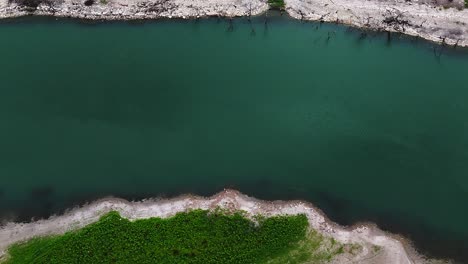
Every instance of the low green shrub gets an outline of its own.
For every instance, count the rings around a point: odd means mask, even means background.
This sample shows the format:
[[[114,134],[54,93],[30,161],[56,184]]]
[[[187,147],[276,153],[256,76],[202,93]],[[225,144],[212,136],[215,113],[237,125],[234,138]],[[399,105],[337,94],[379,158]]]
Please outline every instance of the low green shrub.
[[[307,219],[304,215],[288,216],[279,216],[268,218],[261,218],[257,224],[246,218],[240,213],[229,215],[222,212],[211,212],[203,210],[195,210],[187,213],[180,213],[168,219],[154,218],[139,220],[132,222],[122,217],[116,212],[111,212],[102,217],[98,222],[89,225],[81,229],[56,236],[33,239],[25,243],[16,244],[10,247],[6,264],[36,263],[58,264],[73,263],[205,263],[265,263],[276,257],[287,256],[291,251],[303,246],[299,243],[306,238],[308,227]],[[301,253],[300,260],[307,256]]]
[[[285,6],[284,0],[268,0],[268,3],[272,9],[284,10]]]

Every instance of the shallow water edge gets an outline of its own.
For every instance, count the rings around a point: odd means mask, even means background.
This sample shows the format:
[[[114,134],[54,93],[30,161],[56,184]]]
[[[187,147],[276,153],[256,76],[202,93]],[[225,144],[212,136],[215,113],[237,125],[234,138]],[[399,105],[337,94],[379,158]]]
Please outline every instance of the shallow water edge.
[[[435,45],[418,39],[397,36],[388,43],[385,34],[374,34],[338,25],[291,20],[284,16],[271,16],[266,28],[263,17],[252,18],[252,25],[246,18],[230,19],[171,20],[89,23],[77,20],[31,17],[5,22],[0,27],[10,36],[2,47],[3,60],[2,117],[2,175],[16,175],[2,181],[0,194],[3,217],[29,221],[33,215],[47,217],[67,208],[110,195],[132,199],[142,199],[163,194],[172,197],[185,193],[211,195],[225,187],[232,187],[255,197],[270,200],[299,199],[312,202],[324,210],[333,220],[345,225],[365,220],[376,222],[385,230],[406,234],[423,248],[442,256],[463,256],[466,240],[462,234],[441,231],[422,224],[419,220],[428,220],[433,214],[449,216],[438,227],[449,226],[463,215],[452,207],[463,204],[461,171],[451,174],[442,168],[454,169],[463,153],[453,153],[459,145],[465,118],[463,107],[466,96],[463,89],[466,52],[461,49],[444,49],[441,57],[434,56]],[[179,167],[160,163],[175,152],[155,153],[164,142],[174,138],[167,134],[199,128],[199,137],[191,143],[209,142],[214,136],[221,135],[214,145],[202,146],[218,154],[199,160],[200,153],[195,152],[192,163],[186,164],[188,151],[173,158],[188,170],[177,173]],[[199,70],[179,64],[181,60],[188,61],[229,62],[220,69],[234,69],[231,73],[200,65]],[[356,173],[348,180],[349,171],[329,171],[337,164],[346,168],[348,159],[368,153],[379,158],[368,165],[369,155],[354,160]],[[391,176],[407,184],[394,186],[408,195],[399,200],[386,190],[381,190],[379,181],[392,184]],[[323,146],[319,154],[336,147],[338,154],[325,161],[314,155],[321,142],[335,142],[336,146]],[[392,161],[400,154],[419,168],[425,168],[427,157],[436,156],[429,163],[434,178],[428,178],[428,171],[411,170],[410,163]],[[376,81],[353,81],[363,73],[352,69],[361,67],[372,73],[374,65],[387,70],[375,72]],[[259,163],[229,164],[229,160],[244,160],[242,148],[249,149],[256,144],[257,151],[249,159]],[[412,202],[413,194],[425,181],[430,197]],[[339,186],[340,181],[355,187],[366,200],[352,200],[356,195]],[[387,128],[362,136],[361,131],[368,131],[380,120],[390,123]],[[377,178],[361,176],[366,172],[383,174],[380,168],[390,170],[396,167],[402,168]],[[288,74],[270,81],[271,73],[279,70],[269,65],[280,65]],[[216,87],[205,89],[218,75],[217,82],[236,84],[220,90]],[[190,46],[202,47],[211,44],[207,51],[196,50],[204,56],[191,57]],[[441,187],[448,189],[432,207],[426,207],[427,199],[438,197]],[[181,148],[176,143],[188,139],[181,133],[167,149],[171,150]],[[250,67],[260,54],[264,58],[280,58]],[[354,65],[345,65],[337,54],[351,56]],[[413,117],[414,131],[402,125],[408,116]],[[221,168],[209,162],[220,157],[228,164]],[[235,145],[230,143],[239,127],[245,127]],[[350,124],[363,125],[355,129],[358,138],[350,137]],[[241,58],[233,68],[229,58],[230,52]],[[216,111],[229,117],[222,128]],[[334,71],[345,77],[339,82],[328,76]],[[176,73],[182,69],[182,73],[165,79],[166,70]],[[384,201],[373,190],[377,190],[392,198]],[[235,75],[250,78],[248,82],[236,82]],[[313,137],[320,128],[325,129],[315,143]],[[187,112],[174,112],[174,104],[180,109],[187,105]],[[300,146],[312,144],[301,153],[295,152]],[[191,82],[173,84],[182,76]],[[201,115],[192,124],[194,108]],[[219,105],[199,98],[222,100]],[[263,120],[272,120],[264,127],[256,126]],[[219,133],[205,137],[214,126]],[[404,66],[415,61],[423,61],[415,67]],[[257,111],[234,116],[244,109]],[[270,142],[264,139],[273,132],[277,132]],[[286,102],[293,106],[289,112],[284,110]],[[146,146],[153,141],[159,142],[152,149]],[[264,164],[257,157],[271,157]],[[241,106],[231,114],[232,104]],[[239,156],[230,156],[231,150],[240,152]],[[444,160],[448,153],[458,158]],[[447,175],[447,184],[437,175]],[[209,27],[216,33],[208,34],[204,29]],[[125,66],[131,61],[135,72]],[[379,202],[368,204],[369,196]],[[86,82],[92,75],[98,82]],[[392,204],[407,210],[391,209]],[[392,66],[386,67],[376,57]],[[343,123],[343,128],[330,126]],[[101,59],[94,68],[95,58]],[[43,78],[51,73],[55,78]],[[61,149],[57,139],[66,147]],[[207,124],[202,129],[196,124]],[[128,105],[138,108],[121,108]],[[414,72],[419,67],[422,73]]]

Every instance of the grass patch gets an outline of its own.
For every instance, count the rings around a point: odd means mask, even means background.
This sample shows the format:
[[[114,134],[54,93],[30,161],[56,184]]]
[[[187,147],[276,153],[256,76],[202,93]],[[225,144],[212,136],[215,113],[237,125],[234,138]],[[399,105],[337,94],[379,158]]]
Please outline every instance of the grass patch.
[[[285,10],[283,9],[285,9],[285,5],[284,0],[268,0],[268,4],[269,4],[271,9]],[[468,0],[465,0],[467,1],[468,1]]]
[[[220,212],[210,212],[202,210],[196,210],[186,213],[180,213],[173,217],[165,219],[155,218],[139,220],[132,222],[123,218],[116,212],[112,212],[104,216],[98,221],[79,230],[67,233],[63,235],[43,238],[36,238],[25,243],[13,245],[9,250],[8,264],[31,263],[45,263],[49,264],[58,263],[147,263],[263,263],[272,258],[286,254],[297,246],[298,242],[306,236],[308,225],[307,219],[304,215],[263,218],[257,225],[239,213],[230,215]]]
[[[339,243],[334,239],[329,237],[325,237],[314,230],[310,230],[302,241],[299,242],[297,247],[291,250],[286,254],[268,261],[268,264],[282,264],[286,263],[291,264],[308,263],[312,263],[316,264],[321,263],[326,263],[332,260],[336,256],[340,254],[344,253],[343,245]]]

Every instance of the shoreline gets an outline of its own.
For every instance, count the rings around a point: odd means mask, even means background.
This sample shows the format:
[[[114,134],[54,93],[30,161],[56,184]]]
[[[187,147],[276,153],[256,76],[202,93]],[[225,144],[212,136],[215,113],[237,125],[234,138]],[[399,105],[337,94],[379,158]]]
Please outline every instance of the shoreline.
[[[337,23],[355,27],[366,30],[370,30],[379,32],[398,33],[421,38],[432,42],[455,47],[468,47],[468,9],[458,9],[453,6],[449,7],[428,2],[416,3],[409,1],[392,0],[388,1],[370,0],[286,0],[286,10],[290,16],[302,20]],[[452,1],[452,3],[460,8],[463,2]]]
[[[412,0],[416,2],[401,0],[285,0],[284,11],[293,18],[298,20],[337,23],[362,29],[380,32],[399,33],[424,39],[444,45],[456,47],[468,47],[468,8],[463,8],[464,0],[455,0],[444,3],[434,2],[427,0]],[[73,0],[0,0],[0,19],[20,17],[30,15],[75,18],[89,20],[143,20],[167,18],[193,19],[207,17],[221,17],[226,18],[259,16],[266,13],[270,8],[266,0],[210,0],[206,1],[194,0],[94,0],[81,1]]]
[[[148,199],[137,202],[130,202],[126,200],[117,198],[104,198],[83,206],[72,209],[59,216],[52,216],[48,219],[27,223],[8,223],[0,227],[0,258],[5,257],[7,248],[14,243],[25,241],[33,237],[59,234],[83,227],[98,220],[100,216],[110,211],[118,211],[122,216],[131,220],[154,217],[166,218],[174,215],[179,212],[195,209],[213,210],[219,207],[232,211],[244,210],[249,218],[259,214],[265,216],[305,214],[308,219],[310,227],[325,236],[332,237],[340,242],[348,244],[357,244],[361,246],[361,250],[356,254],[348,254],[340,255],[331,263],[348,263],[352,262],[365,263],[445,263],[445,261],[430,260],[417,253],[409,240],[401,236],[382,231],[374,223],[361,223],[346,227],[341,226],[329,220],[323,212],[310,203],[296,200],[292,201],[265,201],[250,197],[234,190],[225,190],[210,197],[204,197],[187,194],[170,199]],[[374,249],[378,247],[378,252]]]

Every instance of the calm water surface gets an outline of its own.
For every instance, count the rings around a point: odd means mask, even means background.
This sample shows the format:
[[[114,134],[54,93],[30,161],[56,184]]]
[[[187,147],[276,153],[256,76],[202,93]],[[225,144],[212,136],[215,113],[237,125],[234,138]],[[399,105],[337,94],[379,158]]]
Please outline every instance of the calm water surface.
[[[283,18],[272,18],[265,28],[262,17],[253,21],[254,35],[247,20],[235,20],[231,33],[225,20],[175,21],[85,24],[74,21],[37,18],[27,18],[0,23],[0,213],[4,219],[15,216],[19,219],[48,215],[81,202],[108,195],[135,198],[177,194],[189,192],[206,195],[231,187],[254,196],[267,199],[305,199],[316,204],[341,225],[361,221],[375,221],[384,229],[408,235],[426,253],[468,261],[468,129],[468,52],[446,52],[437,60],[430,45],[422,41],[392,39],[389,43],[384,34],[365,38],[358,32],[339,26],[304,23]]]

